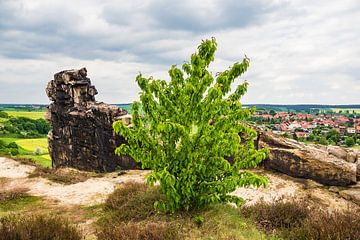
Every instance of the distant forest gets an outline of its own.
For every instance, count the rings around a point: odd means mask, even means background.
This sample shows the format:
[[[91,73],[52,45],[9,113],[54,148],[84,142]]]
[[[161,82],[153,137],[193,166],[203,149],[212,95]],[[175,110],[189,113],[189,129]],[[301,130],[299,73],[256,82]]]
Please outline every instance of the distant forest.
[[[320,110],[343,109],[360,109],[360,104],[340,105],[332,105],[310,104],[287,105],[285,104],[243,104],[244,107],[255,107],[259,110],[267,110],[282,111],[289,112],[287,111],[300,112],[314,112],[315,109]],[[44,104],[0,104],[0,109],[2,110],[13,109],[11,110],[32,111],[39,111],[43,110],[48,105]],[[112,104],[122,108],[128,111],[130,110],[130,104]]]

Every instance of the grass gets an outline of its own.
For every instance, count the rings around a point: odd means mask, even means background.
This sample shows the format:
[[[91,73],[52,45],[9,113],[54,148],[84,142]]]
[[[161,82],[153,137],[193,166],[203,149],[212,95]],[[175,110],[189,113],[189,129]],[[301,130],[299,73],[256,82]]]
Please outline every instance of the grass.
[[[336,210],[329,212],[318,208],[310,207],[305,200],[301,201],[291,201],[285,202],[280,200],[269,203],[263,202],[259,202],[251,206],[243,207],[241,211],[244,216],[251,219],[257,223],[259,229],[265,232],[274,234],[285,240],[340,240],[344,239],[351,240],[360,240],[360,211],[350,210],[343,212]]]
[[[90,172],[86,172],[78,171],[74,169],[53,169],[37,165],[35,170],[29,175],[29,178],[40,177],[46,178],[52,181],[59,183],[65,184],[65,185],[69,184],[73,184],[86,181],[87,180],[91,177],[99,177],[104,175]]]
[[[26,150],[30,152],[34,152],[36,149],[36,148],[40,147],[43,153],[44,154],[48,154],[48,142],[47,138],[37,138],[35,139],[20,139],[15,141],[19,146]]]
[[[159,191],[159,187],[149,188],[143,184],[137,183],[129,183],[122,186],[112,194],[108,198],[103,207],[104,212],[98,222],[98,228],[97,235],[99,239],[111,239],[150,240],[171,239],[204,240],[217,239],[221,240],[244,239],[266,239],[266,235],[258,230],[255,225],[242,217],[239,209],[228,205],[217,205],[201,211],[176,213],[172,214],[158,211],[153,208],[154,202],[159,199],[163,198]]]
[[[354,112],[353,111],[358,114],[360,114],[360,109],[358,108],[353,108],[355,109],[351,108],[332,108],[332,112],[333,111],[337,113],[341,111],[343,112],[341,113],[346,113],[344,112],[349,111],[350,114]]]
[[[355,149],[360,149],[360,145],[356,146],[351,147]]]
[[[0,140],[4,141],[7,144],[14,142],[20,146],[19,152],[20,154],[16,156],[12,156],[12,158],[19,160],[20,159],[29,159],[33,161],[43,167],[51,168],[52,166],[51,160],[50,156],[48,152],[48,145],[47,138],[26,139],[10,137],[2,137]],[[34,154],[34,152],[37,147],[39,147],[42,149],[42,153],[43,154],[39,155]]]
[[[27,216],[17,215],[11,215],[0,219],[0,240],[13,240],[11,239],[24,240],[32,239],[41,240],[59,240],[63,239],[72,240],[77,240],[84,239],[80,231],[68,221],[64,219],[57,216],[43,215],[31,215]]]
[[[29,205],[37,203],[40,199],[39,197],[33,196],[30,195],[26,193],[28,189],[18,188],[20,189],[16,189],[9,191],[1,191],[0,194],[0,212],[17,211],[21,210],[28,206]]]
[[[41,112],[31,111],[30,112],[24,111],[6,111],[6,112],[9,116],[18,117],[24,117],[32,119],[44,119],[45,117],[45,112]]]

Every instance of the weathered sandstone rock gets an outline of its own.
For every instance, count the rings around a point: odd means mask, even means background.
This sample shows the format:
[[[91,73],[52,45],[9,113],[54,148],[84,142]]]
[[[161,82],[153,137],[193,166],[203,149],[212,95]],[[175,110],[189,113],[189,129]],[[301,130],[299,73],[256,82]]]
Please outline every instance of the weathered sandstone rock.
[[[104,172],[119,169],[129,169],[138,166],[130,157],[119,157],[115,155],[114,151],[116,147],[125,142],[123,138],[114,134],[111,124],[122,116],[126,116],[127,112],[123,109],[100,102],[95,101],[96,90],[87,77],[87,70],[83,68],[79,70],[67,70],[54,74],[54,80],[49,81],[46,91],[49,98],[52,102],[47,109],[47,120],[52,124],[52,130],[49,134],[48,138],[49,144],[49,152],[51,156],[53,167],[67,166],[76,168],[82,170]]]
[[[347,162],[347,152],[346,154],[342,151],[329,151],[317,145],[310,145],[302,143],[289,139],[278,136],[270,132],[260,132],[259,137],[258,144],[260,148],[266,147],[270,149],[270,154],[264,162],[265,167],[282,172],[291,176],[312,179],[320,183],[327,185],[334,185],[343,186],[356,183],[357,171],[356,163]]]

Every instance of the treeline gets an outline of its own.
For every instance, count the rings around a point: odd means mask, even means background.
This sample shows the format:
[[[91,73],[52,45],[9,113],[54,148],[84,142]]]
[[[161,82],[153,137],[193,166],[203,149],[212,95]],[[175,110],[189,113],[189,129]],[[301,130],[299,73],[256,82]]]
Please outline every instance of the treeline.
[[[290,105],[266,104],[245,104],[242,106],[249,107],[253,107],[255,106],[258,110],[260,109],[269,110],[282,111],[307,112],[311,112],[315,109],[323,110],[335,108],[354,109],[360,109],[360,105],[356,104],[348,105],[329,105],[309,104]]]
[[[0,155],[10,155],[15,156],[19,154],[19,146],[14,142],[10,142],[12,143],[7,144],[3,141],[0,138]]]
[[[16,135],[16,137],[22,137],[31,138],[44,137],[44,135],[47,135],[51,128],[51,125],[43,119],[31,119],[24,117],[11,117],[7,116],[6,112],[4,112],[0,111],[0,117],[4,119],[5,118],[6,119],[0,126],[0,135]]]

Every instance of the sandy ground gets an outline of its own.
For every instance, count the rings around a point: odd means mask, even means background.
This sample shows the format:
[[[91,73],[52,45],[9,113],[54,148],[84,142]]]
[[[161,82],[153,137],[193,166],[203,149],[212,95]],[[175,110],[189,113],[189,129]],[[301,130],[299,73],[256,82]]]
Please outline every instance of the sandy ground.
[[[56,183],[43,178],[28,178],[28,175],[35,170],[35,167],[21,164],[11,159],[0,157],[0,178],[6,178],[5,190],[8,190],[18,188],[25,188],[29,189],[29,194],[42,197],[49,198],[56,201],[61,205],[95,205],[103,202],[110,193],[112,193],[116,186],[123,183],[131,181],[144,181],[144,177],[149,172],[145,171],[133,170],[126,174],[117,177],[111,176],[107,176],[100,178],[91,178],[83,182],[67,185]]]
[[[133,170],[123,175],[119,176],[112,174],[105,175],[104,177],[91,178],[84,182],[68,185],[55,183],[43,178],[30,178],[26,177],[36,168],[32,166],[21,164],[11,159],[0,157],[0,178],[5,178],[6,182],[2,188],[9,189],[20,188],[28,188],[31,195],[39,196],[56,201],[60,205],[86,205],[90,206],[104,202],[107,196],[118,186],[123,183],[131,181],[143,181],[148,171],[137,170]],[[310,180],[293,178],[283,174],[271,172],[263,170],[260,170],[256,173],[264,175],[268,178],[270,184],[265,188],[239,188],[232,194],[243,197],[249,205],[261,200],[266,201],[272,201],[278,199],[303,199],[319,203],[322,206],[331,210],[336,209],[359,208],[359,206],[348,200],[342,197],[338,193],[331,191],[322,185]]]

